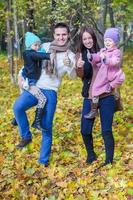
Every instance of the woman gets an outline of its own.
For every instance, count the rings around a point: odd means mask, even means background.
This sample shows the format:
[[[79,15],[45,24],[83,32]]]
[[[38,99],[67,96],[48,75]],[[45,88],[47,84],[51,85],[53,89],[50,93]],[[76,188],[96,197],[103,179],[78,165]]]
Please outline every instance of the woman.
[[[90,112],[91,108],[92,88],[94,82],[97,75],[98,69],[98,68],[92,73],[92,67],[90,62],[88,61],[87,56],[87,52],[91,52],[90,53],[98,51],[98,47],[96,37],[92,29],[85,27],[81,29],[79,36],[79,46],[77,49],[77,75],[82,78],[83,84],[82,95],[84,98],[83,102],[83,106],[81,122],[81,132],[83,139],[87,152],[87,158],[86,163],[90,164],[97,159],[95,152],[94,153],[93,142],[92,131],[95,118],[93,119],[87,119],[83,116]],[[112,124],[115,107],[115,102],[113,92],[112,90],[110,93],[106,94],[100,96],[99,103],[100,118],[102,135],[104,141],[105,147],[106,157],[105,162],[99,167],[101,167],[108,164],[113,162],[114,150],[114,138],[112,132]]]

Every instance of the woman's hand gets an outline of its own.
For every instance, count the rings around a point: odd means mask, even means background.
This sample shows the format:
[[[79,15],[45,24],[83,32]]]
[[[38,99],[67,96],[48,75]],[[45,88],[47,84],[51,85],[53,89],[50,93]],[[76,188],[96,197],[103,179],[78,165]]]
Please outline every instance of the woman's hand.
[[[89,50],[87,50],[87,57],[89,61],[92,60],[92,56]]]
[[[77,62],[77,68],[83,68],[85,62],[82,60],[82,54],[80,52],[80,56]]]

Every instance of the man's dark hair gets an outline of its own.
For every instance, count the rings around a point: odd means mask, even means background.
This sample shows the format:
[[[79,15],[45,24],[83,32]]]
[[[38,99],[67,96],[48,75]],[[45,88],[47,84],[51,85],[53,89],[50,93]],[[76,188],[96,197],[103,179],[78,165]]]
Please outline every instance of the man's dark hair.
[[[53,29],[54,32],[56,28],[66,28],[68,33],[70,33],[70,31],[69,26],[65,23],[62,22],[60,23],[55,24],[54,28]]]

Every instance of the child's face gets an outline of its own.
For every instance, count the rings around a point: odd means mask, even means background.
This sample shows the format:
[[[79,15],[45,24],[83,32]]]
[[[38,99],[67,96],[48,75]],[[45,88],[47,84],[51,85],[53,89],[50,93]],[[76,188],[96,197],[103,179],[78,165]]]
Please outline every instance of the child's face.
[[[87,33],[89,32],[84,32],[82,38],[83,45],[88,49],[91,49],[92,48],[94,43],[93,44],[93,39],[91,35],[92,34]]]
[[[39,42],[35,42],[35,43],[31,45],[31,49],[36,50],[34,51],[38,51],[40,48],[41,43]]]
[[[116,45],[114,41],[110,38],[106,38],[105,40],[104,38],[104,44],[105,48],[110,49],[116,47]]]

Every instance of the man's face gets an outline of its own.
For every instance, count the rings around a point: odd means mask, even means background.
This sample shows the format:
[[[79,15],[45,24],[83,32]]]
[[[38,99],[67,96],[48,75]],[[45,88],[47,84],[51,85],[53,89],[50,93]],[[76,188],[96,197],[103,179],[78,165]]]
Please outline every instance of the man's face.
[[[56,43],[60,46],[61,46],[65,45],[68,41],[69,37],[69,34],[66,28],[64,28],[58,27],[60,28],[56,28],[54,31],[54,39]]]

